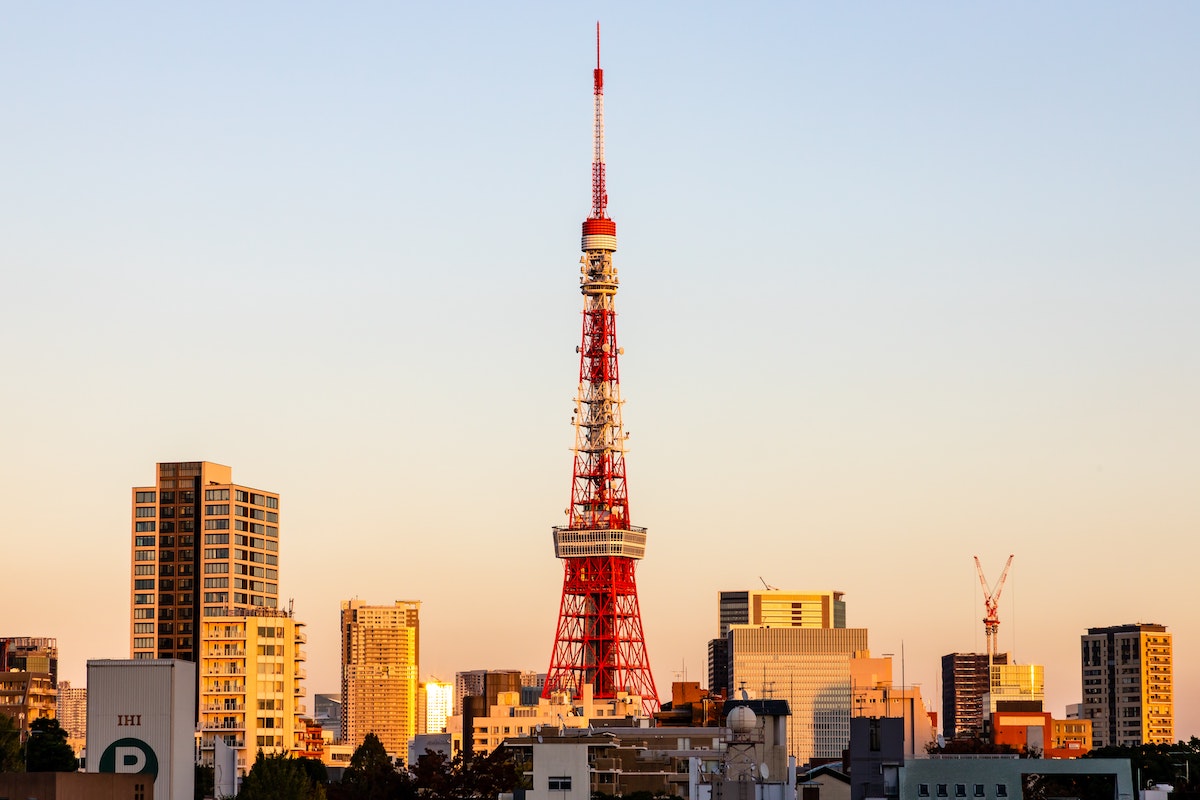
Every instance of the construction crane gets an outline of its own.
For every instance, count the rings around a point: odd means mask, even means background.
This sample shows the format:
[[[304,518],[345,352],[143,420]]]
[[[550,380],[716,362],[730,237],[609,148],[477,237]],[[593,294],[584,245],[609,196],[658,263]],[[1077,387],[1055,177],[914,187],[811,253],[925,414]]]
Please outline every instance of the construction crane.
[[[983,592],[985,608],[984,624],[987,648],[989,675],[989,680],[992,673],[993,658],[996,651],[996,639],[999,627],[998,602],[1010,567],[1014,556],[1010,554],[1003,570],[994,587],[989,588],[978,556],[973,557]]]

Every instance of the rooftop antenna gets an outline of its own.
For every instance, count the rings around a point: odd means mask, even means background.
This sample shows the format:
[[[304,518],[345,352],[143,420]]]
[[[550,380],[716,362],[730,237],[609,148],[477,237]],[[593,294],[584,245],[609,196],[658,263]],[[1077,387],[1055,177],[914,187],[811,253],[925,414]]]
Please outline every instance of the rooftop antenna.
[[[768,584],[762,576],[759,576],[760,580],[764,586],[765,589],[771,591],[779,591],[778,587]]]

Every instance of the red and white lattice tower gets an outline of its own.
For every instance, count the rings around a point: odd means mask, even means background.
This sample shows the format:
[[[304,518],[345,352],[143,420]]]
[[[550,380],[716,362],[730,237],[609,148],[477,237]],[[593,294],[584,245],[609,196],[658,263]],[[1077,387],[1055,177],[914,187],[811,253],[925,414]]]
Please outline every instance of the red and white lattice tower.
[[[554,552],[564,563],[564,580],[557,629],[543,696],[566,692],[578,699],[585,685],[592,685],[595,699],[615,699],[619,693],[641,697],[643,714],[650,715],[659,705],[644,638],[635,579],[635,564],[645,555],[646,529],[631,525],[624,456],[627,436],[622,425],[615,307],[618,280],[612,257],[616,249],[616,225],[607,215],[605,178],[603,114],[603,77],[599,54],[599,28],[597,24],[597,65],[594,71],[594,154],[592,168],[592,211],[582,226],[581,289],[584,299],[579,381],[574,419],[575,433],[573,477],[566,525],[553,528]]]

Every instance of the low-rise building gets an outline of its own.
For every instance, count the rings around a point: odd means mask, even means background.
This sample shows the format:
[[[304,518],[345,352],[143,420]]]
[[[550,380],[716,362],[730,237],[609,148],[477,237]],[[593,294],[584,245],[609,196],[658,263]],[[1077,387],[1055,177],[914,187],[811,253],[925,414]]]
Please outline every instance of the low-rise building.
[[[952,798],[978,800],[1016,800],[1020,798],[1057,797],[1102,798],[1114,800],[1134,800],[1135,795],[1129,759],[1081,759],[1063,760],[1018,758],[1014,756],[983,756],[979,757],[938,757],[910,760],[901,765],[887,768],[884,778],[885,792],[880,796],[902,800],[946,800]]]

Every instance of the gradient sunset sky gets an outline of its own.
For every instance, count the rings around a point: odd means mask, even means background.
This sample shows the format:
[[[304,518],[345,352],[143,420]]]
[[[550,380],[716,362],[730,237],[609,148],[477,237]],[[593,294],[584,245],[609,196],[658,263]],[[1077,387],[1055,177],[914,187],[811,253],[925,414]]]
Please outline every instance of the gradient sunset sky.
[[[1000,644],[1021,662],[1046,664],[1048,711],[1080,701],[1079,636],[1090,626],[1157,621],[1175,634],[1177,738],[1200,734],[1200,617],[1192,595],[1200,550],[1200,92],[1200,5],[1182,2],[940,3],[48,3],[9,3],[0,14],[5,120],[0,137],[0,338],[0,635],[58,636],[64,678],[83,683],[85,659],[129,655],[129,487],[153,482],[156,461],[208,460],[232,466],[235,482],[281,492],[281,593],[310,627],[308,693],[338,691],[338,601],[422,600],[422,678],[478,668],[547,669],[562,581],[549,534],[569,501],[572,398],[577,378],[579,224],[589,211],[594,20],[603,23],[610,213],[618,224],[619,328],[632,519],[651,535],[638,575],[646,637],[661,695],[678,676],[704,682],[718,590],[773,586],[845,591],[850,626],[869,628],[872,653],[905,653],[904,675],[940,710],[939,657],[984,648],[975,554],[994,581],[1009,553],[1017,555],[1001,603]]]

